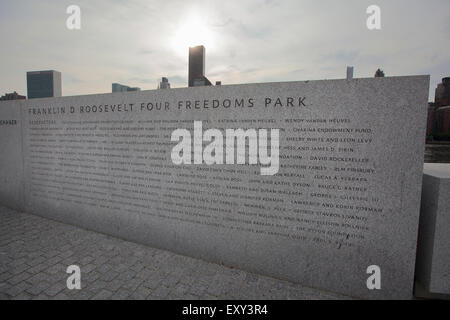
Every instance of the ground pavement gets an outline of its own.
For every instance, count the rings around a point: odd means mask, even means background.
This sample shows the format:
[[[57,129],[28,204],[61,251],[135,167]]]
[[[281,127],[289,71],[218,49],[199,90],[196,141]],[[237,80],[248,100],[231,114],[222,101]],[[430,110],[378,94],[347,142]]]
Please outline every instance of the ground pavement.
[[[293,283],[251,273],[149,247],[40,217],[16,211],[0,206],[0,299],[348,299],[344,296],[305,287]],[[78,265],[81,269],[81,290],[68,290],[66,283],[68,276],[66,270],[69,265]]]

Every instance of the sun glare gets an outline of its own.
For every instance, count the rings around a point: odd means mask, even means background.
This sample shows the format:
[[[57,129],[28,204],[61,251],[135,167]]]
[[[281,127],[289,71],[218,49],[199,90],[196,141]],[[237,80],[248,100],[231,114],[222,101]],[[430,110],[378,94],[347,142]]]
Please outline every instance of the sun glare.
[[[208,28],[207,23],[200,18],[196,17],[191,17],[184,22],[180,24],[172,40],[172,45],[176,53],[181,56],[187,56],[188,52],[188,48],[193,46],[200,45],[204,45],[209,52],[214,48],[214,41],[212,33]]]

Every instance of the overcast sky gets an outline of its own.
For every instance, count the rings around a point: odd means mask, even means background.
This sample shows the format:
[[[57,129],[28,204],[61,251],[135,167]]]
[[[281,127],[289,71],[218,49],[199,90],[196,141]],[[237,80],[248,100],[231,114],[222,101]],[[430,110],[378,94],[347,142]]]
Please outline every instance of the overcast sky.
[[[55,69],[62,72],[63,96],[111,92],[111,83],[116,82],[145,89],[155,89],[161,77],[166,76],[173,87],[187,87],[187,72],[188,44],[202,42],[206,47],[206,76],[213,82],[220,80],[224,84],[345,78],[347,65],[355,67],[355,77],[372,77],[377,68],[382,68],[388,76],[431,74],[430,100],[434,100],[434,89],[444,76],[450,76],[450,0],[347,0],[343,1],[329,0],[258,0],[222,1],[86,0],[82,1],[48,0],[0,0],[0,59],[0,94],[15,91],[26,95],[26,71]],[[366,8],[374,3],[381,8],[381,30],[368,30],[366,26],[367,17]],[[81,9],[81,30],[69,30],[66,26],[67,15],[66,8],[70,5],[78,5]]]

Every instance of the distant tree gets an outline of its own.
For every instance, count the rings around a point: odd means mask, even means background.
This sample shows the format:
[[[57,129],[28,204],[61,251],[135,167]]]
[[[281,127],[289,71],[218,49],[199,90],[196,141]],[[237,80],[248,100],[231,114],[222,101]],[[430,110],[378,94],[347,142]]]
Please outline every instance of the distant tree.
[[[379,68],[376,70],[375,77],[385,77],[385,74],[383,70]]]

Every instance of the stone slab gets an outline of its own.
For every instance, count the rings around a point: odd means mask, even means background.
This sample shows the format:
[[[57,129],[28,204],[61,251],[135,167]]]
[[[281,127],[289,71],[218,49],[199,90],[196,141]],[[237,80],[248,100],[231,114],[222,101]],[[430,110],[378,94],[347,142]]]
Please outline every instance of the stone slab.
[[[450,185],[450,164],[425,163],[424,168],[419,232],[418,245],[416,277],[421,286],[426,292],[434,294],[450,294]]]
[[[420,198],[429,76],[412,76],[362,79],[272,83],[189,88],[80,96],[0,103],[0,107],[6,105],[20,105],[23,117],[24,209],[29,212],[142,243],[195,257],[297,282],[304,285],[364,298],[412,298]],[[280,129],[280,168],[275,176],[261,176],[259,165],[174,165],[171,160],[171,151],[176,143],[171,141],[171,133],[179,127],[193,131],[193,121],[203,121],[204,128],[255,128]],[[367,266],[376,265],[381,268],[381,290],[367,289]]]
[[[22,118],[21,114],[22,108],[19,100],[14,103],[10,103],[0,102],[0,203],[19,210],[23,208],[23,180],[22,125]]]

